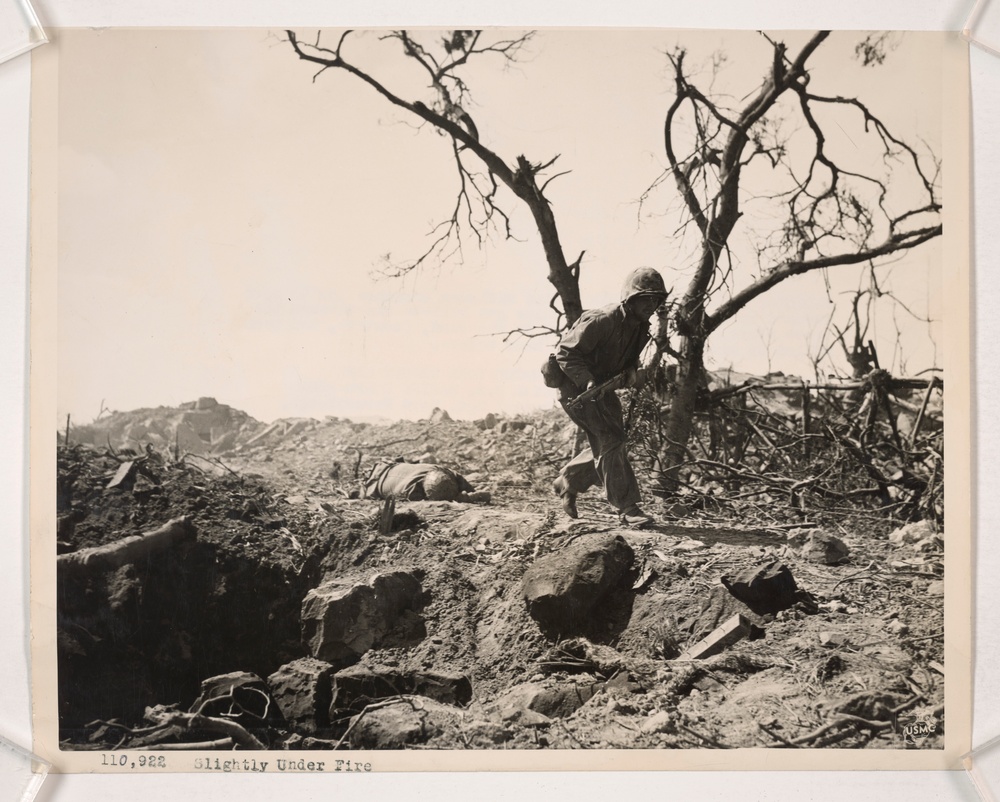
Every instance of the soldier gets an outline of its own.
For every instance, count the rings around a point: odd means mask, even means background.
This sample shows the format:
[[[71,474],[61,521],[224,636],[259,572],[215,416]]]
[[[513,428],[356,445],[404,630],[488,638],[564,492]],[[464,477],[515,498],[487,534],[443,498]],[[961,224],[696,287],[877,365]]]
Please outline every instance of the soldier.
[[[620,401],[613,390],[575,406],[568,403],[577,395],[618,375],[626,376],[621,386],[635,385],[640,355],[650,338],[649,318],[666,300],[668,293],[661,275],[653,268],[639,268],[628,275],[623,288],[621,302],[585,312],[563,336],[553,357],[562,373],[559,384],[560,402],[567,414],[586,434],[590,445],[564,467],[555,481],[554,490],[561,497],[563,509],[572,517],[577,517],[576,496],[595,485],[603,485],[608,501],[618,512],[621,523],[632,528],[647,527],[653,520],[638,506],[641,498],[637,481],[626,451],[626,438]]]

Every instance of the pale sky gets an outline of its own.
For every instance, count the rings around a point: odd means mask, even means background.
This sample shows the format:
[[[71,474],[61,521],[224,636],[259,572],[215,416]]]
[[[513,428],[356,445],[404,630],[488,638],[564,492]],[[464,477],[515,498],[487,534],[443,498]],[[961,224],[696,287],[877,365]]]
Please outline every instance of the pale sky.
[[[437,406],[459,419],[548,407],[554,399],[537,372],[550,342],[504,345],[489,333],[551,321],[545,261],[534,228],[519,208],[512,216],[517,241],[464,242],[464,264],[430,265],[405,280],[371,278],[383,254],[402,261],[423,252],[429,229],[451,212],[457,180],[447,140],[413,124],[357,80],[332,69],[313,82],[314,67],[299,61],[277,31],[60,31],[59,414],[86,423],[101,410],[174,404],[208,394],[266,421],[285,416],[424,418]],[[676,234],[676,197],[666,185],[638,218],[636,200],[664,166],[662,128],[673,85],[664,53],[682,37],[674,31],[539,32],[519,65],[504,71],[496,60],[468,73],[481,140],[510,161],[521,152],[537,163],[561,153],[558,168],[572,171],[547,189],[569,260],[585,249],[581,283],[585,307],[616,301],[623,276],[637,265],[654,266],[681,294],[697,254],[697,241]],[[813,90],[863,98],[896,132],[941,153],[941,64],[934,34],[906,34],[881,68],[863,70],[850,56],[861,34],[836,34],[813,56]],[[794,278],[754,303],[716,334],[709,348],[710,367],[811,374],[808,357],[831,311],[823,276]],[[692,66],[719,49],[729,56],[715,86],[739,98],[755,88],[770,61],[770,46],[753,32],[683,34]],[[939,318],[941,244],[933,242],[892,265],[889,285],[918,314]],[[906,363],[890,367],[911,374],[941,362],[927,328],[897,310]],[[370,32],[348,46],[348,55],[403,92],[419,92],[423,84],[399,68],[402,60],[370,61],[379,44]],[[886,367],[896,340],[893,306],[881,303],[873,335]],[[856,118],[831,122],[831,146],[865,148]],[[836,299],[859,283],[858,268],[830,272],[830,295]],[[733,242],[743,270],[751,267],[744,233]],[[793,49],[805,35],[790,34]]]

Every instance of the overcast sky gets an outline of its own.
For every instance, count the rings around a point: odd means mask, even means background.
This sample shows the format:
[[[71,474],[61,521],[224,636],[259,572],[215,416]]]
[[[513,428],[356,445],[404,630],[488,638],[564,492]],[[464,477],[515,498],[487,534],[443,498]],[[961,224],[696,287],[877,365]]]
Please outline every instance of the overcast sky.
[[[286,416],[425,417],[437,406],[462,419],[548,407],[554,400],[537,373],[549,343],[505,345],[490,333],[551,321],[544,257],[530,221],[518,210],[512,215],[517,241],[464,242],[464,263],[433,264],[402,281],[372,278],[383,255],[401,261],[423,252],[430,228],[451,212],[457,180],[447,139],[415,126],[367,87],[335,70],[311,80],[316,68],[298,61],[278,31],[60,31],[59,294],[59,414],[86,423],[101,410],[171,405],[209,394],[264,421]],[[616,301],[623,276],[637,265],[655,266],[681,292],[697,255],[697,240],[677,235],[676,198],[666,185],[640,213],[635,201],[663,169],[662,126],[672,87],[665,51],[678,43],[676,32],[640,31],[541,32],[518,65],[505,71],[496,60],[468,73],[480,138],[510,161],[521,152],[537,163],[560,153],[559,168],[570,171],[547,189],[569,259],[585,249],[581,283],[585,307]],[[903,136],[941,151],[941,62],[933,33],[899,36],[883,68],[863,70],[851,56],[860,34],[835,34],[812,58],[814,91],[861,97]],[[859,284],[859,270],[792,279],[745,310],[712,338],[709,357],[713,367],[809,374],[808,351],[814,351],[834,299]],[[729,57],[714,87],[738,100],[757,86],[770,61],[770,47],[757,33],[684,34],[692,66],[721,51]],[[920,316],[939,317],[941,247],[935,241],[892,265],[888,286]],[[885,301],[877,308],[875,339],[885,366],[894,352],[897,322],[905,337],[897,372],[914,373],[941,362],[928,328]],[[346,51],[394,87],[418,97],[423,84],[397,59],[380,59],[377,36],[368,32]],[[863,132],[856,117],[831,120],[832,142],[864,151]],[[745,282],[752,271],[751,235],[741,232],[735,246]],[[790,34],[789,45],[802,44],[804,34]]]

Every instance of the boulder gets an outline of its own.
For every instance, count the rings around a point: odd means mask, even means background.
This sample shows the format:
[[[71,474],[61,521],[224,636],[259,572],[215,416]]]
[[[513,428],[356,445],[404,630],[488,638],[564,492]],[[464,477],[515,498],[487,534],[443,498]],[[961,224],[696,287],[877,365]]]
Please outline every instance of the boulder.
[[[431,423],[451,422],[452,419],[446,410],[435,407],[432,411],[430,418]]]
[[[420,580],[410,572],[401,571],[376,573],[367,582],[357,583],[341,579],[328,581],[308,593],[302,603],[302,636],[313,657],[340,666],[352,665],[368,650],[375,647],[413,645],[426,635],[423,619],[415,612],[422,607],[423,594]]]
[[[445,673],[430,671],[405,671],[398,669],[368,667],[355,665],[339,671],[333,676],[330,709],[331,718],[342,718],[344,709],[359,712],[368,704],[377,699],[401,695],[418,695],[446,704],[457,706],[466,706],[472,701],[472,686],[468,677],[458,673]]]
[[[800,530],[790,535],[788,539],[788,544],[799,556],[808,561],[819,564],[832,565],[838,564],[846,559],[849,554],[849,549],[845,543],[838,538],[819,529]]]
[[[301,658],[283,666],[268,677],[267,683],[286,721],[298,731],[312,734],[329,726],[329,712],[331,696],[331,678],[335,668],[332,664],[312,658]]]
[[[719,580],[733,596],[745,604],[757,615],[773,614],[791,607],[803,597],[792,574],[788,567],[777,561],[759,568],[750,568],[741,572],[734,577],[724,576]]]
[[[211,397],[201,397],[196,401],[194,409],[199,410],[210,410],[215,408],[219,405],[216,399]]]
[[[200,695],[190,707],[189,712],[202,714],[211,717],[219,717],[236,722],[247,728],[257,728],[268,725],[280,727],[284,725],[282,713],[272,696],[268,687],[260,677],[253,673],[239,671],[210,677],[202,682]]]
[[[541,558],[528,568],[522,579],[522,591],[529,613],[542,627],[564,635],[572,635],[584,631],[589,613],[615,588],[627,581],[627,573],[633,564],[634,552],[622,537],[617,535],[599,534],[579,538],[564,549]]]
[[[587,677],[575,682],[530,682],[515,686],[489,706],[503,721],[516,721],[526,718],[522,711],[527,711],[544,716],[550,719],[565,718],[571,715],[588,701],[603,687],[602,683]]]
[[[395,702],[359,714],[351,720],[350,741],[352,749],[400,749],[411,745],[422,744],[451,731],[457,731],[463,719],[463,711],[423,697],[406,697]]]

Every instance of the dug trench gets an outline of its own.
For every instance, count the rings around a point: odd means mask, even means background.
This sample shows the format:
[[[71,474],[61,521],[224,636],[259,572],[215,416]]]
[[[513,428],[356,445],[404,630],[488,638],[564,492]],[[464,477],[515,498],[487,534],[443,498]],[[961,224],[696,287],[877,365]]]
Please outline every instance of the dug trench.
[[[96,718],[140,722],[146,706],[160,701],[181,702],[197,698],[201,679],[241,669],[266,675],[285,662],[305,655],[298,622],[302,596],[318,582],[329,543],[319,537],[295,538],[295,548],[282,546],[291,537],[279,510],[266,505],[267,493],[260,485],[231,478],[211,478],[182,466],[174,469],[149,459],[136,479],[100,493],[97,486],[114,459],[74,449],[63,457],[79,469],[60,497],[60,520],[59,552],[104,546],[175,516],[185,516],[196,536],[158,549],[120,566],[103,570],[58,570],[59,695],[62,736],[76,742],[87,732],[85,725]]]
[[[646,531],[621,530],[596,498],[582,502],[580,520],[565,519],[547,488],[573,433],[559,418],[546,413],[505,426],[446,420],[367,427],[335,419],[299,426],[290,438],[268,437],[213,459],[192,459],[149,449],[129,454],[80,444],[59,448],[58,554],[59,713],[63,748],[657,748],[759,746],[901,747],[907,739],[899,721],[921,720],[924,737],[906,746],[940,748],[943,730],[942,606],[935,558],[940,556],[940,537],[931,531],[892,540],[888,531],[799,531],[693,514]],[[349,498],[356,481],[344,467],[399,448],[400,443],[469,474],[493,496],[490,504],[437,501],[399,502],[387,527],[382,501]],[[131,557],[109,562],[90,551],[139,535]],[[154,545],[153,535],[172,521],[179,535]],[[214,728],[219,721],[241,725],[237,735]]]

